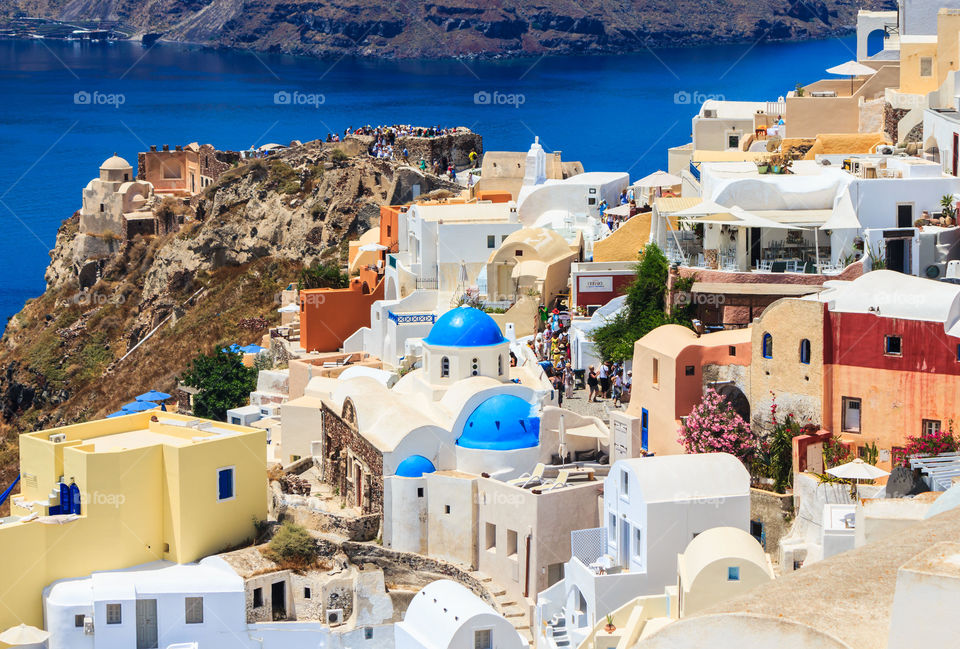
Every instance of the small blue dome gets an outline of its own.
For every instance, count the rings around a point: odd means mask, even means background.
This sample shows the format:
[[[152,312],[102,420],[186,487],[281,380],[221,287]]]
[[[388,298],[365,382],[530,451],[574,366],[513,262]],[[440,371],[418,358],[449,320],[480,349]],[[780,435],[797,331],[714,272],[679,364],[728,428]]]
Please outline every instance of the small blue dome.
[[[432,473],[436,471],[435,467],[430,460],[420,455],[413,455],[400,462],[394,474],[401,477],[418,478],[426,473]]]
[[[514,450],[538,446],[540,418],[531,415],[531,404],[520,397],[507,394],[498,394],[482,402],[468,417],[462,433],[456,445],[467,448],[494,450]]]
[[[495,320],[486,313],[478,309],[467,306],[462,306],[451,310],[441,316],[434,324],[424,342],[431,345],[451,347],[471,347],[488,346],[507,342]]]

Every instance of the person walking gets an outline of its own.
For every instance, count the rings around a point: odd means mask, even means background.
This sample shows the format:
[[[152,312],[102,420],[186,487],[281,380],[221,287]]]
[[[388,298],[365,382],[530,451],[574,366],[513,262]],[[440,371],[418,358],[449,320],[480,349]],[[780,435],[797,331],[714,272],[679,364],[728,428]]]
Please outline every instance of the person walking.
[[[590,365],[588,369],[587,379],[587,383],[589,391],[588,396],[588,402],[596,402],[598,386],[598,378],[594,366]]]
[[[621,375],[618,371],[613,377],[612,384],[614,406],[619,408],[621,405],[621,399],[623,384]]]
[[[557,394],[557,405],[562,408],[562,406],[564,395],[564,390],[563,379],[560,374],[555,374],[551,380],[553,387]]]
[[[568,398],[572,398],[573,394],[574,376],[573,371],[569,363],[565,363],[564,372],[564,378],[565,396]]]
[[[609,398],[610,382],[610,374],[609,361],[601,364],[598,371],[599,388],[600,396],[603,399]]]

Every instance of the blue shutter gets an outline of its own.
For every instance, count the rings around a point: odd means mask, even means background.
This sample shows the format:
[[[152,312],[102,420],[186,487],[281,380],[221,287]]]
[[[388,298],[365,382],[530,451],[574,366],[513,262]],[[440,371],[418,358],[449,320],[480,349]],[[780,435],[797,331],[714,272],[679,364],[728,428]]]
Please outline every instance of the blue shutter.
[[[648,450],[648,412],[645,408],[642,409],[641,422],[641,446],[644,451]]]
[[[218,499],[223,500],[228,499],[233,497],[233,469],[220,469],[218,476]]]
[[[79,487],[75,482],[70,487],[71,513],[78,515],[81,515],[81,499]]]

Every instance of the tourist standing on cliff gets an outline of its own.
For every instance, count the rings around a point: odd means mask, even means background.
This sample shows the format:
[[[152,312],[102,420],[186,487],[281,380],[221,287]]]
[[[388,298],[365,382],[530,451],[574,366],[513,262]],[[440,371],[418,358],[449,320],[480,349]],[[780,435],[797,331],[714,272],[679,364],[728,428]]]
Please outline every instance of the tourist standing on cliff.
[[[477,152],[475,150],[471,150],[471,151],[468,157],[470,162],[471,167],[475,167],[478,156]]]

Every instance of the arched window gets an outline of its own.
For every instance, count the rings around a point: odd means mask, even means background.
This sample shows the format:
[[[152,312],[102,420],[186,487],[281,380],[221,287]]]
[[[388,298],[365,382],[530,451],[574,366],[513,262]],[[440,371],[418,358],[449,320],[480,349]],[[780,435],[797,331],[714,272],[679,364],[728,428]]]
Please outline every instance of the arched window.
[[[804,364],[810,364],[810,357],[811,347],[809,339],[802,339],[800,343],[800,362]]]
[[[762,341],[762,356],[768,359],[772,358],[773,352],[773,342],[772,335],[768,333],[764,333]]]
[[[471,375],[476,376],[480,374],[479,366],[479,362],[478,358],[472,358],[472,370]]]
[[[503,356],[498,356],[498,373],[501,377],[504,373],[504,369],[503,364],[504,366]]]
[[[449,358],[445,356],[441,360],[441,377],[449,377],[450,365]]]

